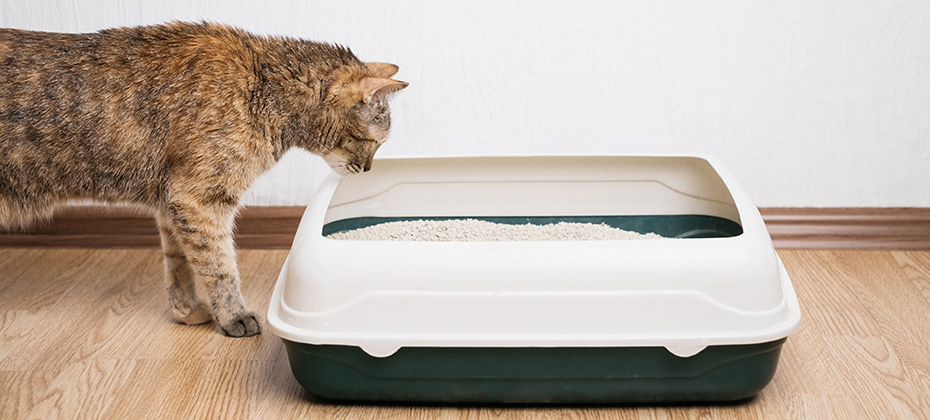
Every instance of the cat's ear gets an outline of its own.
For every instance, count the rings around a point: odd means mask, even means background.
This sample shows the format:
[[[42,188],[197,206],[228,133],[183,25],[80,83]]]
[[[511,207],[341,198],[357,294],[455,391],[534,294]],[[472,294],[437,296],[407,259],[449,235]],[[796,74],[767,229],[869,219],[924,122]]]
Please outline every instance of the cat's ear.
[[[359,89],[362,95],[362,102],[369,103],[373,98],[382,99],[391,94],[408,86],[408,83],[387,78],[367,77],[359,81]]]
[[[399,71],[399,67],[393,64],[376,62],[365,63],[365,65],[374,76],[381,78],[389,78],[395,74]]]

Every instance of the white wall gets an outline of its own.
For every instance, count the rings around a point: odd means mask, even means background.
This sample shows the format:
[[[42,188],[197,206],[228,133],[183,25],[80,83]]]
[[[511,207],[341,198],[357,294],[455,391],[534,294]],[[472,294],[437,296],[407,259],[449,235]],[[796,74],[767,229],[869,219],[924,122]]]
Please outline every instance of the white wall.
[[[766,0],[653,1],[336,1],[284,0],[270,1],[215,1],[54,0],[35,2],[0,0],[0,26],[53,31],[94,31],[105,27],[205,19],[234,25],[259,33],[288,35],[349,45],[362,60],[395,62],[402,67],[397,77],[412,84],[394,99],[394,133],[379,155],[481,155],[555,153],[698,153],[718,156],[739,178],[760,206],[930,206],[930,2],[923,0],[770,1]],[[319,158],[295,152],[251,188],[248,204],[305,204],[326,170]]]

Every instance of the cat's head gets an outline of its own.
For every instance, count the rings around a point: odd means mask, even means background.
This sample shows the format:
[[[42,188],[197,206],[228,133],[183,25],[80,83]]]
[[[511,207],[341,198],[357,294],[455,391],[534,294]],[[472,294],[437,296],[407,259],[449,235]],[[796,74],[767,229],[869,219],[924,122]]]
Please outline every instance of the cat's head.
[[[356,174],[371,169],[373,158],[377,150],[387,139],[390,129],[391,122],[388,98],[391,94],[404,88],[409,84],[390,78],[399,70],[396,65],[384,63],[364,63],[364,69],[345,72],[330,90],[321,133],[322,142],[317,150],[310,150],[321,156],[338,175]]]

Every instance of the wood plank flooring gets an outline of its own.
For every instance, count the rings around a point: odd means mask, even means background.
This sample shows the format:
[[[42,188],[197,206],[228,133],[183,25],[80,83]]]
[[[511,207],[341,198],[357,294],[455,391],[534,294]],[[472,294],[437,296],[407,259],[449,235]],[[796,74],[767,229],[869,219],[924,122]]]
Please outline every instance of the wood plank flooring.
[[[270,333],[247,339],[225,338],[214,325],[191,327],[174,324],[169,317],[163,284],[161,255],[157,249],[111,250],[36,248],[0,249],[0,419],[41,418],[186,419],[203,418],[248,419],[296,418],[311,419],[744,419],[923,419],[930,418],[930,251],[878,251],[779,250],[802,302],[802,328],[788,339],[774,381],[755,398],[739,404],[686,406],[488,407],[341,405],[318,401],[304,391],[291,375],[282,342]],[[239,253],[245,299],[262,314],[287,251],[244,250]]]

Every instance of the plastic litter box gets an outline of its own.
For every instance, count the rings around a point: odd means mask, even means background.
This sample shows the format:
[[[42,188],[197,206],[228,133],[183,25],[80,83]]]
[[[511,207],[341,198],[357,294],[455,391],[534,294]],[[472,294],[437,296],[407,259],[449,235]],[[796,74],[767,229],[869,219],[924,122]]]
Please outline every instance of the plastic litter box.
[[[324,182],[307,208],[274,291],[268,314],[269,328],[284,340],[292,371],[299,383],[313,395],[332,400],[454,403],[643,403],[741,400],[757,394],[773,377],[785,338],[799,326],[800,312],[795,293],[754,204],[730,174],[714,159],[688,156],[552,156],[540,157],[413,158],[377,160],[371,172]],[[327,234],[388,221],[469,217],[505,223],[542,224],[564,221],[603,223],[628,230],[658,233],[668,239],[591,241],[424,242],[333,240]]]

